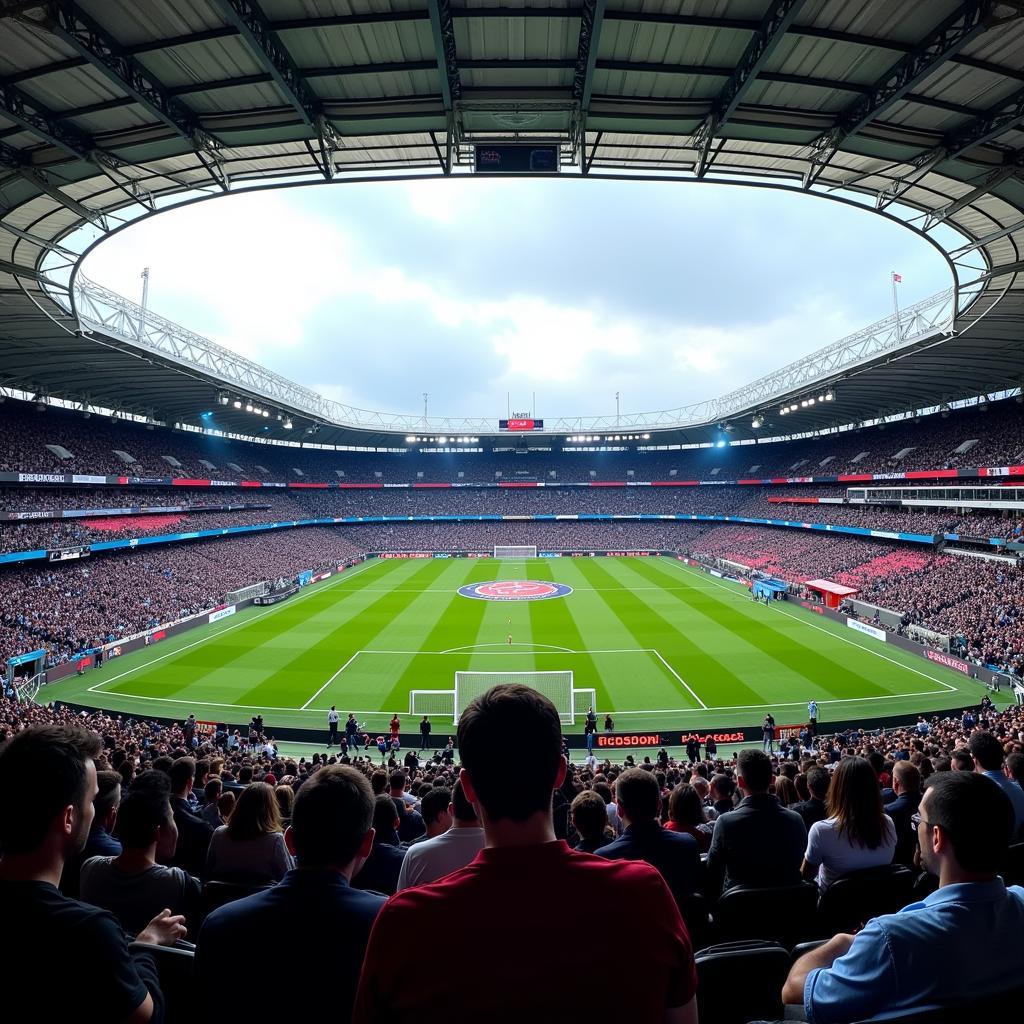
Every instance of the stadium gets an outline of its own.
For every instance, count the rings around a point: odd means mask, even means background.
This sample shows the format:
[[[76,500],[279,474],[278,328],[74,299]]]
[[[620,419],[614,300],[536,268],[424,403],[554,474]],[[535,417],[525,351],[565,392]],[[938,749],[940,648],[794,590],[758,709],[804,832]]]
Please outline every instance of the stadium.
[[[1014,0],[708,0],[404,3],[393,0],[0,0],[0,742],[0,915],[0,957],[31,981],[46,978],[17,929],[49,927],[16,887],[49,882],[95,931],[95,958],[69,980],[93,979],[87,1020],[206,1020],[222,971],[251,966],[238,951],[258,927],[275,938],[314,931],[329,900],[347,945],[325,944],[310,962],[337,977],[342,1020],[607,1019],[738,1022],[986,1019],[1019,1004],[1024,859],[1024,6]],[[548,182],[594,197],[596,188],[730,190],[739,197],[805,196],[826,227],[835,211],[870,213],[939,260],[947,286],[901,307],[892,271],[893,311],[731,390],[652,412],[606,414],[512,407],[468,415],[370,410],[335,398],[308,373],[284,374],[211,339],[171,310],[127,297],[84,269],[130,233],[189,211],[210,217],[240,197],[353,194],[436,180],[455,200],[486,183]],[[497,921],[546,910],[582,926],[571,900],[594,901],[619,936],[623,993],[582,993],[567,981],[594,963],[517,925],[501,932],[477,922],[468,901],[492,900]],[[464,988],[396,955],[405,934],[444,933],[449,921],[468,937]],[[954,898],[964,896],[939,929],[1001,947],[986,963],[911,925]],[[544,865],[496,848],[564,844],[583,852]],[[282,990],[266,1004],[301,1017],[328,1007]],[[396,993],[387,957],[418,985]],[[872,976],[879,934],[892,969]],[[329,868],[346,892],[311,888]],[[550,977],[550,959],[566,955],[566,977]],[[609,241],[610,263],[631,259]]]

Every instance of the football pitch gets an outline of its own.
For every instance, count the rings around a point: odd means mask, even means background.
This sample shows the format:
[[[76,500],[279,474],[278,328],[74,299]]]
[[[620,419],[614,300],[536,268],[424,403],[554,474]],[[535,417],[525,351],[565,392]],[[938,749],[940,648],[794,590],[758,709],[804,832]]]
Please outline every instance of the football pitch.
[[[611,712],[618,731],[758,725],[769,709],[780,724],[804,721],[808,699],[818,700],[822,728],[829,722],[944,709],[978,702],[981,684],[782,601],[769,607],[751,601],[744,586],[716,579],[670,558],[561,558],[511,562],[488,559],[371,560],[309,588],[278,606],[246,609],[233,616],[113,660],[97,670],[45,687],[39,700],[63,700],[134,715],[213,720],[240,726],[262,712],[268,727],[322,728],[332,703],[344,715],[351,710],[371,731],[382,730],[395,711],[407,733],[418,727],[409,713],[409,692],[415,689],[452,690],[455,671],[573,671],[573,687],[595,689],[599,717]],[[542,600],[482,600],[461,595],[459,588],[492,581],[533,581],[559,584],[572,591]],[[451,722],[433,715],[435,740]],[[583,731],[582,715],[570,730]]]

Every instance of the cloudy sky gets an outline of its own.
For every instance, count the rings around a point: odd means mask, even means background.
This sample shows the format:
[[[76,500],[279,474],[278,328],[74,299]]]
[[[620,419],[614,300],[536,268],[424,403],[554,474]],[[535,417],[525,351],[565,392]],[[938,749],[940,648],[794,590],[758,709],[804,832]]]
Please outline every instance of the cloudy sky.
[[[805,195],[722,185],[591,181],[457,180],[299,188],[227,197],[170,212],[124,231],[95,250],[84,267],[87,276],[138,300],[142,266],[151,267],[150,308],[328,396],[363,408],[421,414],[426,391],[431,415],[502,416],[510,393],[512,410],[528,409],[535,391],[537,416],[612,414],[618,390],[623,413],[674,408],[728,391],[892,312],[890,271],[902,273],[901,306],[926,297],[950,284],[943,259],[912,234],[867,212]]]

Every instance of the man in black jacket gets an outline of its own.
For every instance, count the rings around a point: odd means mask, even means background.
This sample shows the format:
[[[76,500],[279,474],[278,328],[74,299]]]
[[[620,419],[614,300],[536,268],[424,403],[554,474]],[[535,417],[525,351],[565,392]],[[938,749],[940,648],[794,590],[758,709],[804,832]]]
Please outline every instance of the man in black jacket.
[[[807,831],[801,815],[782,807],[777,797],[769,793],[772,782],[772,764],[767,754],[753,748],[740,751],[737,762],[740,789],[746,795],[737,808],[720,816],[716,821],[707,863],[709,895],[716,896],[724,889],[741,883],[764,887],[797,884],[801,881],[800,867],[806,847]]]
[[[207,856],[213,830],[209,822],[191,808],[188,798],[194,784],[196,763],[192,757],[180,757],[171,765],[170,776],[172,793],[171,804],[178,833],[178,842],[171,865],[181,867],[190,875],[201,877],[205,874]]]
[[[831,778],[827,770],[819,766],[812,766],[807,771],[806,778],[809,794],[809,799],[792,805],[791,809],[799,814],[803,820],[808,831],[815,822],[826,819],[828,815],[825,800],[830,784]]]
[[[918,810],[922,798],[920,773],[917,767],[908,761],[897,761],[893,768],[893,788],[896,799],[885,806],[885,812],[892,820],[896,829],[897,843],[893,859],[894,863],[913,867],[913,856],[917,846],[917,828],[911,822],[911,818]]]

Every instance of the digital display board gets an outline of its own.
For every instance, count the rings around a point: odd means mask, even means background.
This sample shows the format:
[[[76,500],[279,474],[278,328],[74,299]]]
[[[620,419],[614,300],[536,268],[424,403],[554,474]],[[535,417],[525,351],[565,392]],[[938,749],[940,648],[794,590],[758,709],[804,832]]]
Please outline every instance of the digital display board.
[[[512,431],[525,432],[539,430],[543,430],[544,425],[544,421],[540,419],[526,418],[514,418],[512,419],[502,419],[498,421],[499,429],[505,431]]]
[[[541,145],[499,144],[481,144],[474,146],[475,170],[480,173],[495,173],[542,174],[559,172],[559,146],[549,144]]]

